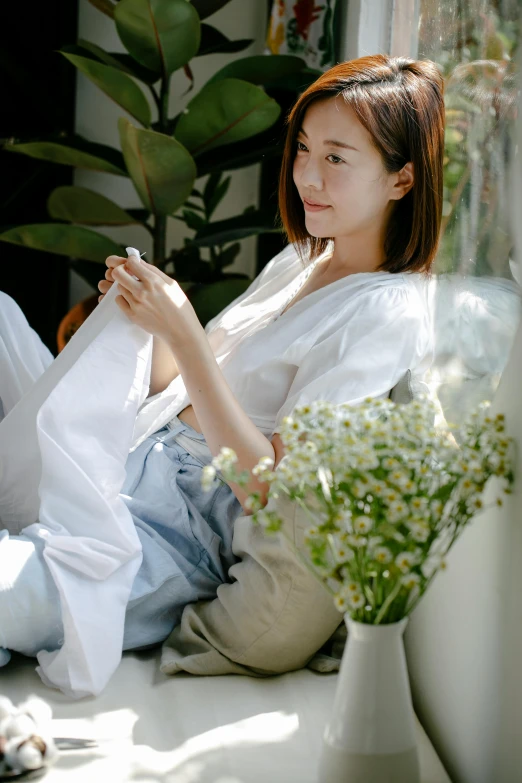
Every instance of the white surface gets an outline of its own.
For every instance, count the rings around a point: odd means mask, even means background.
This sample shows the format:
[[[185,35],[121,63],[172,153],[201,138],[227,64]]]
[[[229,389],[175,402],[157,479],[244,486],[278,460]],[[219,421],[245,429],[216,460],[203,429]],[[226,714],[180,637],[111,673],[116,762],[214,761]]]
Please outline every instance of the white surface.
[[[158,667],[159,652],[125,653],[122,662],[104,692],[99,697],[71,702],[58,692],[45,688],[34,672],[34,661],[18,658],[0,672],[0,692],[17,702],[33,691],[43,697],[53,708],[53,736],[95,739],[100,746],[89,750],[63,751],[57,764],[44,779],[47,783],[125,783],[294,783],[317,783],[316,770],[320,754],[325,723],[333,704],[338,675],[321,675],[306,669],[265,679],[236,676],[195,677],[181,674],[168,678],[160,673]],[[416,723],[423,783],[450,783],[421,726]]]

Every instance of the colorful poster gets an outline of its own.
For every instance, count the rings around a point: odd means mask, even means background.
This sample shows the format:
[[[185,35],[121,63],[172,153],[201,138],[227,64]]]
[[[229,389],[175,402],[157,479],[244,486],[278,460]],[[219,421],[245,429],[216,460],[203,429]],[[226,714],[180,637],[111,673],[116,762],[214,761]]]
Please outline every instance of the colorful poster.
[[[326,70],[337,63],[335,50],[333,20],[337,0],[273,0],[265,51],[269,54],[290,54],[302,57],[310,67]]]

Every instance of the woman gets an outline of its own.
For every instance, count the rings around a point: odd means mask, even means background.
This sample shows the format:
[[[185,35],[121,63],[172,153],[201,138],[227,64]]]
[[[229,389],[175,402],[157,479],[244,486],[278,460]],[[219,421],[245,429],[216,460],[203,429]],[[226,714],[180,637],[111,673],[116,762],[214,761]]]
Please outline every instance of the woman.
[[[284,452],[279,432],[281,421],[296,405],[316,399],[357,403],[369,395],[385,397],[408,369],[422,373],[430,359],[432,331],[417,285],[429,271],[436,251],[441,218],[444,115],[442,79],[434,63],[379,55],[339,64],[325,73],[301,95],[290,114],[279,188],[280,214],[290,244],[262,270],[248,289],[203,329],[178,283],[136,257],[108,257],[106,279],[99,284],[102,299],[115,281],[120,289],[115,302],[129,320],[154,336],[150,396],[136,421],[135,440],[125,465],[126,479],[121,491],[138,533],[144,555],[127,605],[123,650],[163,641],[178,622],[185,604],[214,596],[235,560],[231,547],[234,519],[248,511],[245,498],[255,490],[266,503],[267,486],[253,479],[246,488],[220,481],[210,493],[200,489],[201,470],[226,444],[238,455],[237,470],[250,469],[265,455],[279,462]],[[60,601],[43,556],[43,540],[5,534],[0,540],[0,648],[29,654],[58,648],[63,641]],[[12,301],[2,303],[12,314],[0,321],[0,344],[12,381],[23,342],[42,354],[34,335]],[[6,414],[14,401],[1,398]]]

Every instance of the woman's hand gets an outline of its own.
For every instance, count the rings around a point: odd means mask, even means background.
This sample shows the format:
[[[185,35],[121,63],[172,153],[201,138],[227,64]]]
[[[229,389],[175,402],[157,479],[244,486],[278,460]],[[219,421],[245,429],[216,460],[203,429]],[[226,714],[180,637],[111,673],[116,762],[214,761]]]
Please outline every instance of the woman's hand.
[[[132,322],[149,332],[165,340],[174,352],[176,344],[183,343],[187,345],[193,335],[199,340],[204,330],[191,304],[179,284],[156,267],[135,256],[131,256],[122,263],[116,263],[107,270],[106,277],[109,282],[111,276],[113,281],[118,283],[120,292],[114,301]],[[112,255],[106,262],[108,266],[111,259],[120,260]],[[105,282],[101,280],[99,285],[105,286]]]
[[[100,302],[108,292],[113,284],[114,280],[112,274],[112,270],[118,266],[125,263],[128,259],[114,255],[112,255],[106,258],[106,265],[108,268],[105,274],[105,279],[100,281],[98,284],[98,289],[103,293],[98,298],[98,302]]]

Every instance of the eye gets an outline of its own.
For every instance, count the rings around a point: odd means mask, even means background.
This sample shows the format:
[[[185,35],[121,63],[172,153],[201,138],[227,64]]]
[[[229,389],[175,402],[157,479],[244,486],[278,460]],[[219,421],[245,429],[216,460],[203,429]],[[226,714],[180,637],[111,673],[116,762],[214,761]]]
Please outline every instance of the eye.
[[[333,158],[337,158],[337,160],[331,162],[336,164],[338,163],[342,163],[343,161],[340,157],[334,154],[332,154],[327,157]]]
[[[306,146],[300,141],[298,141],[296,142],[297,146],[297,150],[300,151],[301,151],[301,147],[300,149],[299,145],[302,145],[306,150]]]

